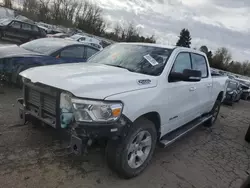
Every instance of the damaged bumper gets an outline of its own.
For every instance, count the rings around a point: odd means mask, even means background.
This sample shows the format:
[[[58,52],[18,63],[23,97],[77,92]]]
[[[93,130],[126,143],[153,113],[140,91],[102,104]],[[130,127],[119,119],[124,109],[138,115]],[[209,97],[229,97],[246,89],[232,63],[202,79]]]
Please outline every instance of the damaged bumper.
[[[116,122],[111,123],[107,124],[107,123],[103,124],[87,123],[75,123],[72,128],[71,131],[71,151],[77,155],[79,155],[83,154],[86,148],[91,145],[93,140],[106,139],[117,139],[121,137],[123,137],[127,135],[128,127],[129,127],[133,124],[132,123],[129,119],[124,116],[120,116],[122,117]]]
[[[70,151],[77,155],[81,155],[86,152],[87,147],[91,146],[93,140],[104,139],[116,139],[120,137],[126,136],[127,131],[128,129],[132,124],[132,123],[128,118],[123,115],[122,115],[118,121],[111,123],[88,123],[72,122],[69,129],[65,129],[69,133],[71,138],[70,141]],[[40,117],[32,112],[26,109],[25,108],[24,101],[23,99],[19,99],[17,100],[20,105],[19,112],[19,116],[22,121],[23,125],[24,124],[29,121],[33,118],[35,118],[46,124],[50,124],[50,122],[45,120],[45,119]]]

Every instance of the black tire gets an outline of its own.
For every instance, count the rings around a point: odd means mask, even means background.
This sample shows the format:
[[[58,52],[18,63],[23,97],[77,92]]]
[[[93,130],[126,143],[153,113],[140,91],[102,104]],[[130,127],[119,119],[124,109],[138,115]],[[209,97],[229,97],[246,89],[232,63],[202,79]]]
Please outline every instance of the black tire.
[[[249,188],[250,186],[250,174],[248,177],[243,183],[240,188]]]
[[[250,124],[249,127],[245,136],[245,140],[250,143]]]
[[[209,127],[213,126],[216,121],[220,110],[221,102],[220,100],[216,100],[216,101],[210,113],[210,114],[214,116],[208,120],[205,122],[204,121],[204,125],[205,127]]]
[[[229,104],[231,106],[233,106],[233,101],[230,101]]]
[[[247,100],[248,98],[247,94],[246,96],[244,96],[243,100]]]
[[[155,149],[157,138],[157,132],[154,123],[153,123],[147,119],[143,118],[140,118],[134,122],[133,126],[129,129],[128,133],[125,138],[121,138],[118,140],[109,140],[107,145],[106,152],[107,165],[121,177],[127,179],[137,176],[143,172],[148,165],[151,159]],[[129,153],[130,155],[128,148],[129,150],[130,143],[134,143],[135,140],[140,133],[145,131],[150,134],[151,138],[151,147],[149,152],[144,162],[137,168],[131,168],[129,165],[128,161]]]
[[[18,88],[22,89],[23,85],[22,77],[19,75],[19,73],[27,69],[28,68],[26,68],[21,65],[22,66],[20,66],[17,68],[15,73],[13,73],[13,79],[12,79],[14,83],[15,83]]]
[[[17,77],[16,84],[18,88],[22,89],[23,87],[23,83],[22,78],[19,74]]]

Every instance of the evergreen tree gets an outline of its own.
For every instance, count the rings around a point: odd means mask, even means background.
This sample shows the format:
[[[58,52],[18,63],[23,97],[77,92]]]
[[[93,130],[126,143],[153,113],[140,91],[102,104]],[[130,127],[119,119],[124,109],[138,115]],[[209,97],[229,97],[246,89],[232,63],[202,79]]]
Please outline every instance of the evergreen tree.
[[[176,46],[179,46],[186,47],[190,48],[191,42],[191,38],[189,30],[184,28],[184,29],[181,30],[180,34],[179,39],[176,44]]]

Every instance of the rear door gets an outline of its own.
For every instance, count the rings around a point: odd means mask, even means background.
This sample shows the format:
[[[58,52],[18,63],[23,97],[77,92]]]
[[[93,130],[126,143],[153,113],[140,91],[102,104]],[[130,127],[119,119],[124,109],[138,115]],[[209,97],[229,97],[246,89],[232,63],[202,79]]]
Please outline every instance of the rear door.
[[[207,61],[205,57],[206,56],[200,55],[202,54],[191,53],[192,67],[192,69],[201,71],[202,75],[202,78],[200,82],[197,82],[195,83],[197,92],[197,104],[199,100],[199,106],[198,104],[196,110],[202,114],[209,112],[209,111],[213,105],[212,96],[212,79],[210,74],[209,73]]]
[[[22,33],[21,34],[23,39],[27,41],[31,39],[32,39],[32,26],[31,25],[26,23],[22,23]]]

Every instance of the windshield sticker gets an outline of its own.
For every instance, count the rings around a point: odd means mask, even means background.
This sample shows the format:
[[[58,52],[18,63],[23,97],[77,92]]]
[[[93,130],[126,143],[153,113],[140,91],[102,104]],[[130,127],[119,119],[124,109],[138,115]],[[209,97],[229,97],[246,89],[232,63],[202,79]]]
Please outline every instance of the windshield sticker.
[[[118,53],[114,53],[112,56],[112,59],[115,60],[118,58]]]
[[[142,56],[153,66],[159,65],[158,64],[158,62],[152,57],[148,54],[149,55]]]

